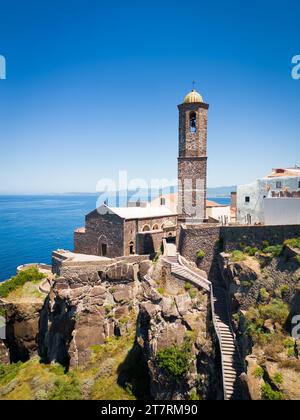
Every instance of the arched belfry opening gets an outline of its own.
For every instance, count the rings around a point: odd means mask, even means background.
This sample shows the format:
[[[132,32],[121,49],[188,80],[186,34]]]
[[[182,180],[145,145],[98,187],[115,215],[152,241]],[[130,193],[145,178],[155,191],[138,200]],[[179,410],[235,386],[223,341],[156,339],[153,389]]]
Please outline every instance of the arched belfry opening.
[[[189,128],[191,133],[195,133],[197,129],[197,116],[196,112],[192,111],[191,113],[190,111],[189,120]]]

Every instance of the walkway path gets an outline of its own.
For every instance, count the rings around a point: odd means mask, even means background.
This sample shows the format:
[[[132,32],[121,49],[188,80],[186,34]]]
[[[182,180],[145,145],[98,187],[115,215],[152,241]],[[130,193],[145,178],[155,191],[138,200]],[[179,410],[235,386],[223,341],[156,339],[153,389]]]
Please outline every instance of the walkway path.
[[[211,282],[197,273],[193,271],[184,264],[180,256],[176,251],[176,245],[164,241],[164,260],[170,264],[172,274],[184,280],[189,282],[195,286],[203,288],[211,293],[211,301],[213,321],[214,326],[218,339],[220,347],[222,367],[222,373],[224,396],[224,400],[238,400],[243,399],[241,385],[239,377],[243,371],[242,365],[231,324],[229,313],[227,297],[225,289],[213,286]]]

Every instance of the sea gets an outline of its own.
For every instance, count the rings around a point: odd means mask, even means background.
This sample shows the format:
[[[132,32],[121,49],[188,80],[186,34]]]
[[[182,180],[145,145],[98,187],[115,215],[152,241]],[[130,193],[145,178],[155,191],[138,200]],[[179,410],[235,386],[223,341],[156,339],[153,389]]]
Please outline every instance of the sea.
[[[84,225],[85,215],[97,207],[98,196],[93,194],[62,194],[60,195],[0,195],[0,281],[5,280],[16,274],[16,268],[20,265],[30,263],[42,263],[51,264],[51,252],[57,248],[73,250],[73,230]],[[230,199],[226,197],[210,197],[207,199],[223,204],[230,204]],[[125,197],[120,197],[119,205],[125,205]]]

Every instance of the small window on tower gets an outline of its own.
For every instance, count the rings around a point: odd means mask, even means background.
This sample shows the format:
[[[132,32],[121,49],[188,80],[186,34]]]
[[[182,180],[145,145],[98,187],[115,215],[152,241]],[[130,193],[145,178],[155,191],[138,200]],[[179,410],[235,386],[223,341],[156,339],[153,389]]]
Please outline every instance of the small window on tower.
[[[197,124],[197,117],[195,112],[191,112],[190,115],[190,131],[191,133],[195,133],[196,132]]]

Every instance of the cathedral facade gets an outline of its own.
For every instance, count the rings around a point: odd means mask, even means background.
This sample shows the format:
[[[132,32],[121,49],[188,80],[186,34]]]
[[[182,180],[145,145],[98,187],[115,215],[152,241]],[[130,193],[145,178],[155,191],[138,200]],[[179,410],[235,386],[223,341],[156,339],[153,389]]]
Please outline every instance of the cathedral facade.
[[[207,149],[207,118],[208,104],[204,103],[200,94],[193,89],[185,98],[183,103],[178,106],[179,112],[179,146],[178,169],[178,211],[169,208],[162,202],[158,203],[140,203],[135,208],[131,203],[129,207],[117,208],[111,208],[104,205],[87,215],[85,226],[76,230],[74,236],[74,249],[76,253],[95,255],[112,258],[137,254],[151,254],[159,251],[163,238],[175,241],[179,223],[196,224],[203,223],[206,218]]]

